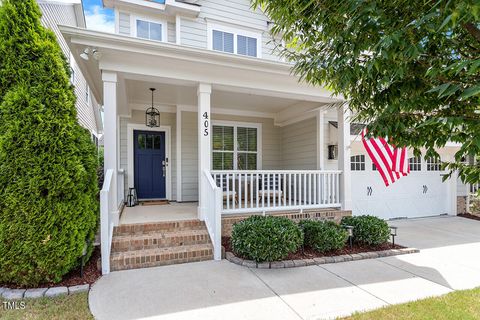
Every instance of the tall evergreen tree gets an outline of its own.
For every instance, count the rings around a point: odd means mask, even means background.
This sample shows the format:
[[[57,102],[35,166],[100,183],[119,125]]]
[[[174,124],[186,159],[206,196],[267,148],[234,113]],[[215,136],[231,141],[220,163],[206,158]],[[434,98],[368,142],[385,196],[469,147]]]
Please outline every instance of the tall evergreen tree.
[[[0,283],[14,283],[24,285],[34,285],[45,282],[58,282],[62,276],[78,265],[85,244],[89,242],[88,255],[92,250],[92,245],[98,222],[98,190],[96,178],[96,151],[88,132],[78,124],[73,87],[69,80],[69,68],[53,33],[40,25],[41,12],[35,0],[4,0],[0,8]]]

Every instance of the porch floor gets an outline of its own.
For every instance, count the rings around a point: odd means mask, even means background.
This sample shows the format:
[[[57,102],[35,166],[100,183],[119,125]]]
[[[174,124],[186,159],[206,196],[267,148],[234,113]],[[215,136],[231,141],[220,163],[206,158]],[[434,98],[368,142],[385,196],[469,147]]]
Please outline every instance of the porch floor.
[[[198,202],[179,203],[173,202],[165,205],[138,205],[134,207],[124,207],[120,220],[120,224],[128,224],[147,223],[169,221],[197,219],[197,212]]]

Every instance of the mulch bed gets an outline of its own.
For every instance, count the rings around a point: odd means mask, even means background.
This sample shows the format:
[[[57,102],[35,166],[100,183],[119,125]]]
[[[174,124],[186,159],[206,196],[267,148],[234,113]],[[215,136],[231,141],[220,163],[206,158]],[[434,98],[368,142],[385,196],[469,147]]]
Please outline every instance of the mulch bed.
[[[97,261],[101,255],[99,245],[94,250],[90,259],[85,265],[83,271],[83,277],[81,277],[81,268],[79,267],[73,270],[64,276],[61,282],[57,283],[44,283],[39,285],[38,288],[53,287],[60,287],[64,286],[68,287],[73,286],[87,284],[92,284],[96,282],[101,276],[101,272],[97,268]],[[5,287],[13,289],[23,289],[28,288],[24,286],[20,286],[12,284],[4,284],[0,283],[0,287]]]
[[[480,221],[480,216],[470,214],[466,213],[464,214],[458,214],[457,216],[464,218],[475,220],[476,220]]]
[[[372,246],[362,245],[354,243],[351,249],[348,244],[344,249],[321,253],[316,251],[310,248],[301,249],[294,253],[289,254],[284,260],[292,260],[309,259],[319,257],[330,257],[349,254],[354,254],[366,252],[382,251],[386,250],[397,249],[402,249],[406,247],[397,244],[394,246],[390,243],[385,243],[381,245],[377,246]],[[233,252],[230,240],[230,237],[222,237],[222,246],[224,246],[226,252]]]

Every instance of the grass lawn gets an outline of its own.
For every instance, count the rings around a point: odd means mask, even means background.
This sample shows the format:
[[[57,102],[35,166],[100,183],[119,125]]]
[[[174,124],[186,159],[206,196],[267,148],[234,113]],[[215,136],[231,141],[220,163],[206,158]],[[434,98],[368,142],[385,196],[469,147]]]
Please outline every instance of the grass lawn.
[[[464,320],[471,319],[480,319],[480,287],[472,290],[457,291],[443,296],[421,300],[414,302],[390,306],[364,313],[359,313],[345,319],[359,320],[374,319],[423,319],[441,320],[446,319],[460,319]]]
[[[5,320],[15,320],[19,319],[26,320],[40,319],[51,320],[76,320],[93,319],[88,307],[88,293],[80,293],[71,295],[54,298],[29,299],[19,300],[25,302],[25,309],[21,310],[6,310],[2,300],[0,307],[0,319]]]

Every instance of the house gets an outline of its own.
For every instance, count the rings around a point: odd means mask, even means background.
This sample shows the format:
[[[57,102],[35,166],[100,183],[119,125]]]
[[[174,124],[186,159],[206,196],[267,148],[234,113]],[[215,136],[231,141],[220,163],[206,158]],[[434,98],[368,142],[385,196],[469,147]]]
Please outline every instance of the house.
[[[81,0],[37,0],[42,13],[42,24],[53,31],[62,50],[69,63],[71,70],[71,82],[74,87],[76,98],[76,103],[77,115],[79,123],[90,132],[93,140],[97,143],[102,133],[103,127],[100,110],[99,106],[95,97],[91,94],[89,86],[76,61],[80,57],[74,57],[64,38],[61,34],[58,25],[64,25],[86,28],[83,8]]]
[[[252,10],[249,0],[191,0],[187,1],[103,0],[104,6],[115,12],[115,33],[103,33],[79,27],[60,26],[60,30],[89,85],[93,96],[104,106],[105,182],[101,197],[102,272],[156,265],[221,258],[221,235],[227,235],[234,222],[252,213],[285,215],[295,218],[307,217],[339,219],[345,215],[371,213],[387,218],[442,214],[455,214],[456,180],[442,184],[437,160],[427,161],[411,158],[412,174],[387,190],[362,148],[343,97],[332,95],[328,89],[301,83],[291,72],[291,65],[278,56],[270,31],[271,23],[260,9]],[[134,187],[140,200],[168,200],[169,204],[150,202],[143,206],[124,207]],[[455,145],[441,151],[451,158]],[[78,59],[88,54],[89,59]]]

